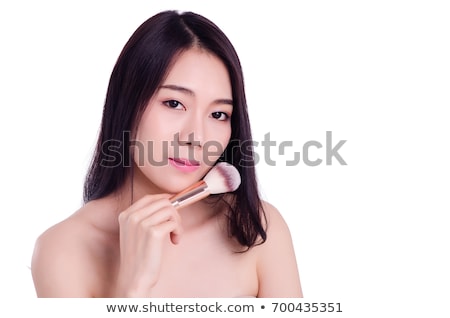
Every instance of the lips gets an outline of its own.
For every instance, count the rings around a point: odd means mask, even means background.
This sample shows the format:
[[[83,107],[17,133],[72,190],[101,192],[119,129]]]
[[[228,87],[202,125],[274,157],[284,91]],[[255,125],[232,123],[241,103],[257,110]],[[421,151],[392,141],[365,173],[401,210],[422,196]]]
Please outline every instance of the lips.
[[[174,167],[180,171],[183,172],[192,172],[200,168],[200,163],[196,161],[183,158],[169,158],[169,163]]]
[[[199,166],[200,164],[200,163],[194,160],[190,160],[182,158],[169,158],[169,160],[172,160],[175,164],[179,165],[190,166]]]

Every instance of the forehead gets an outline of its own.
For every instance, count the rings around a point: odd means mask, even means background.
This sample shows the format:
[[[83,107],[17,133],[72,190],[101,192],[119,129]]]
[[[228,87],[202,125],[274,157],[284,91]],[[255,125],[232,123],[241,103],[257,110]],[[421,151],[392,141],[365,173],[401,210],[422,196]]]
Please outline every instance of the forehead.
[[[221,59],[209,52],[204,50],[193,48],[179,54],[174,60],[162,85],[177,85],[185,87],[195,92],[207,92],[210,94],[218,94],[222,98],[231,98],[231,85],[228,71]]]

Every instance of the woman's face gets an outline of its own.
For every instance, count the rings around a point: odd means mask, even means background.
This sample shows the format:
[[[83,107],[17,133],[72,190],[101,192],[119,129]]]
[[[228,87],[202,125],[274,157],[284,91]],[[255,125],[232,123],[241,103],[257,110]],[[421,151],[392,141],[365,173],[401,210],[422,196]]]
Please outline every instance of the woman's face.
[[[157,191],[175,193],[180,191],[203,177],[220,156],[229,142],[231,134],[232,92],[229,76],[226,67],[219,58],[207,52],[197,49],[191,49],[184,52],[178,57],[169,71],[168,75],[150,101],[142,117],[137,130],[136,139],[132,144],[134,148],[134,160],[146,183]]]

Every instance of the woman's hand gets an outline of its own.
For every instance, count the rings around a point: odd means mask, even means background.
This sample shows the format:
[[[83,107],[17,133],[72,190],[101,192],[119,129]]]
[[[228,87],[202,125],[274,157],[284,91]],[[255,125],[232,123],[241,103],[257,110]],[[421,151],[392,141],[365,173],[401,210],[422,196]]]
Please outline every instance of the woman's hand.
[[[157,195],[147,195],[137,201],[119,215],[120,239],[120,266],[117,280],[116,293],[117,297],[150,297],[152,289],[158,281],[160,272],[164,249],[168,243],[178,244],[181,232],[180,217],[177,211],[172,205],[167,194],[159,194]]]

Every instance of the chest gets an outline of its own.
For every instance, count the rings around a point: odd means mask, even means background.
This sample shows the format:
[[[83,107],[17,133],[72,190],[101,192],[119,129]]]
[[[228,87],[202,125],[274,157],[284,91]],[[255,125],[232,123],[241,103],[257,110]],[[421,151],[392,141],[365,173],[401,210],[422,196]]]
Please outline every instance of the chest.
[[[183,234],[179,244],[173,245],[168,238],[165,244],[161,261],[160,273],[158,282],[154,289],[155,297],[168,298],[211,297],[241,297],[256,296],[258,291],[258,280],[256,266],[256,257],[252,249],[246,252],[242,252],[242,248],[232,242],[224,235],[217,235],[218,231],[197,231]],[[120,251],[117,244],[112,244],[102,259],[98,277],[98,281],[95,285],[99,290],[93,294],[100,295],[107,295],[113,290],[118,271],[120,256]]]
[[[239,254],[238,249],[225,240],[210,235],[207,239],[199,239],[195,237],[184,237],[178,245],[169,245],[163,258],[159,282],[155,288],[155,292],[161,297],[229,297],[256,296],[258,288],[258,282],[255,258],[251,251]]]

